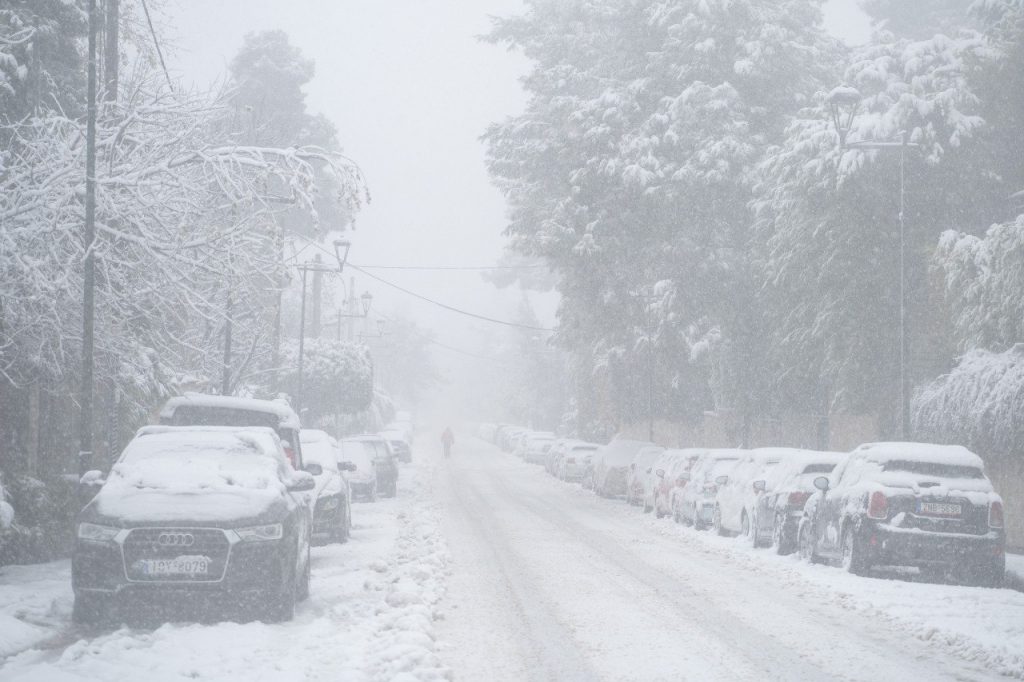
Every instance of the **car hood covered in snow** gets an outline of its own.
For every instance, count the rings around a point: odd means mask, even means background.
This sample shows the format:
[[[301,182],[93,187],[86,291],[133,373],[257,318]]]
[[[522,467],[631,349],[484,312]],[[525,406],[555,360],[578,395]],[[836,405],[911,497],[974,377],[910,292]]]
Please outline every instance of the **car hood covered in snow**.
[[[229,523],[236,521],[242,523],[285,513],[287,494],[272,460],[263,457],[218,453],[215,457],[196,454],[181,456],[156,456],[141,461],[116,464],[102,489],[88,506],[84,514],[122,523],[161,522]]]

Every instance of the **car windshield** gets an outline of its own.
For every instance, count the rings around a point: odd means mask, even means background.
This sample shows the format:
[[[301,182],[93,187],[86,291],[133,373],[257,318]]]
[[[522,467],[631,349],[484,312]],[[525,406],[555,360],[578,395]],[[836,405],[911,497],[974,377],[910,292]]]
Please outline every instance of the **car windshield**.
[[[883,465],[883,472],[904,472],[950,479],[980,479],[985,478],[982,470],[975,467],[969,466],[922,461],[904,460],[890,460]]]
[[[343,441],[340,443],[341,453],[340,459],[355,464],[357,473],[372,470],[374,453],[370,444],[358,441]]]

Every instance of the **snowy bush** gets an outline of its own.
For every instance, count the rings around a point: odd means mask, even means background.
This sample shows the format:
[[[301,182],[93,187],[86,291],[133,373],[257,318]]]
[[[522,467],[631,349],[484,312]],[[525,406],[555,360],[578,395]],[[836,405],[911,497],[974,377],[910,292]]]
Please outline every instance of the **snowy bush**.
[[[348,414],[361,412],[369,408],[373,399],[373,363],[368,349],[362,345],[323,339],[305,339],[303,358],[303,408],[309,408],[311,420],[324,415],[331,415],[338,412]],[[282,347],[282,361],[290,371],[285,374],[284,382],[291,394],[295,394],[298,382],[298,341],[290,341]]]

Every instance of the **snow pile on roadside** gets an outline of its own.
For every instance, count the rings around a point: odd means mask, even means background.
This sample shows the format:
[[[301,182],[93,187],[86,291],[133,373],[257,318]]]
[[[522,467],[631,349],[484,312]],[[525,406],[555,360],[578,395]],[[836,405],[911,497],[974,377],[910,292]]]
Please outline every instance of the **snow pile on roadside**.
[[[5,658],[20,651],[36,646],[55,636],[60,629],[68,625],[73,597],[70,584],[70,562],[65,560],[43,564],[24,566],[7,566],[0,569],[0,658]]]

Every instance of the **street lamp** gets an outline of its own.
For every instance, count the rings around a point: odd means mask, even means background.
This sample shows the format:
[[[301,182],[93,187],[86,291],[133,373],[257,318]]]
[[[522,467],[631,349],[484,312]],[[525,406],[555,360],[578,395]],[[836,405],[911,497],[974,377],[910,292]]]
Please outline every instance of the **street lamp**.
[[[907,149],[920,146],[908,141],[907,131],[900,132],[900,141],[862,141],[848,142],[847,137],[851,130],[861,99],[861,94],[854,88],[844,85],[833,88],[828,97],[828,101],[833,124],[839,137],[840,149],[895,150],[899,152],[899,278],[900,285],[899,306],[899,365],[900,435],[903,440],[909,439],[909,400],[907,362],[907,343],[906,287],[905,162]]]

